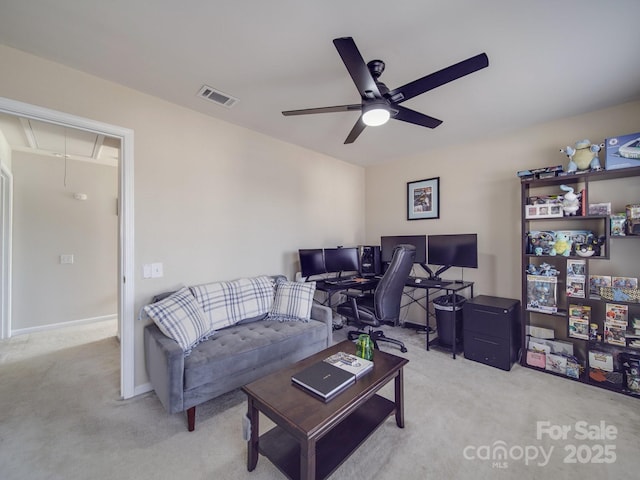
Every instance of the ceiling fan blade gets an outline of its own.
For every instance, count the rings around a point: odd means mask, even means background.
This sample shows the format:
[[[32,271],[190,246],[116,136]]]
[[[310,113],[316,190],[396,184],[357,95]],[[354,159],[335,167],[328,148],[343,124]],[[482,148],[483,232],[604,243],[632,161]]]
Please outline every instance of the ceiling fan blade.
[[[366,126],[363,121],[361,115],[358,119],[358,120],[347,137],[344,143],[345,144],[349,144],[353,143],[362,132]]]
[[[377,85],[357,47],[352,37],[335,38],[333,42],[356,86],[362,98],[382,98],[381,94]]]
[[[297,110],[284,111],[281,113],[285,116],[303,115],[307,114],[328,113],[340,112],[353,111],[362,111],[362,104],[351,104],[349,105],[344,105],[327,107],[313,108]]]
[[[394,108],[399,112],[392,118],[399,120],[421,126],[429,128],[435,128],[441,124],[442,120],[437,119],[399,105],[394,105]]]
[[[396,89],[389,91],[386,97],[390,99],[394,103],[400,103],[440,86],[472,73],[488,66],[489,62],[487,55],[483,53],[453,65],[409,83]]]

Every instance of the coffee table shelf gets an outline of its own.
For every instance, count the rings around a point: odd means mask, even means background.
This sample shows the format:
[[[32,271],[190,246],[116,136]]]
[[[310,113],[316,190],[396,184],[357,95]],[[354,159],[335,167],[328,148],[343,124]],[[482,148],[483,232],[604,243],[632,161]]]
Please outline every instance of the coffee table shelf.
[[[316,479],[325,479],[332,473],[391,415],[395,412],[395,403],[378,395],[374,395],[318,441],[316,448]],[[292,480],[298,480],[300,476],[300,444],[293,436],[280,427],[276,426],[261,436],[259,440],[259,451],[273,463],[283,473]]]

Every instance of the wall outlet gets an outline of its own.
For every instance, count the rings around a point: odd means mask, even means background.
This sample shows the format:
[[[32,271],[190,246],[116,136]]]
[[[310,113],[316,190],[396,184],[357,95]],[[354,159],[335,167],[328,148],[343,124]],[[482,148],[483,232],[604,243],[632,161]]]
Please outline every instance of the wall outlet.
[[[72,254],[61,254],[60,257],[60,264],[73,264],[74,262],[74,255]]]

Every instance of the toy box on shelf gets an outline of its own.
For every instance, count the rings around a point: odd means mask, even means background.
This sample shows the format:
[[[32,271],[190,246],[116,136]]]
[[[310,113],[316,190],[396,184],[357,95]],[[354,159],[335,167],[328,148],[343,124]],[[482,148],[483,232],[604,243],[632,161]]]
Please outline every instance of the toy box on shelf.
[[[594,383],[599,384],[607,388],[618,390],[623,389],[623,370],[620,361],[620,352],[616,350],[603,348],[602,350],[589,350],[589,380]]]
[[[611,282],[610,286],[600,286],[599,293],[600,297],[609,300],[634,303],[640,302],[640,289],[638,289],[638,279],[634,277],[627,277],[613,276],[611,278]]]
[[[625,206],[626,220],[626,231],[627,235],[640,235],[640,204],[629,204]]]
[[[585,340],[589,340],[589,327],[591,315],[591,307],[587,305],[569,304],[569,337],[577,338]]]
[[[527,275],[527,309],[547,313],[553,313],[557,312],[557,277],[553,276],[537,275]]]
[[[607,275],[589,275],[589,298],[594,299],[601,299],[601,288],[610,288],[612,284],[612,277]]]
[[[640,133],[624,135],[605,139],[605,166],[606,170],[610,170],[634,167],[640,166]]]
[[[586,282],[586,261],[581,259],[575,260],[571,259],[567,260],[566,283],[566,293],[567,297],[586,298],[586,290],[585,286]]]

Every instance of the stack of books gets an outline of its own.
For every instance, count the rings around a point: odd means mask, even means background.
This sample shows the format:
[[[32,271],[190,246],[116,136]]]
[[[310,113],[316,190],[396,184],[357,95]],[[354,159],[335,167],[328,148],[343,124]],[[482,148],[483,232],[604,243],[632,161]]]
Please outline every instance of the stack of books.
[[[316,363],[299,372],[295,373],[292,377],[292,382],[315,396],[326,402],[330,400],[356,382],[354,381],[373,369],[373,362],[344,352],[339,352],[321,361]]]

